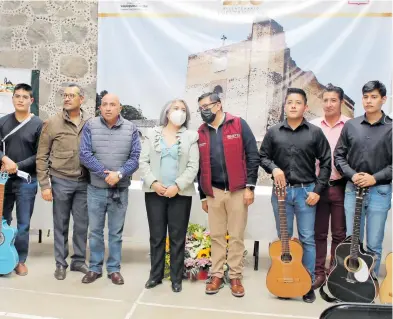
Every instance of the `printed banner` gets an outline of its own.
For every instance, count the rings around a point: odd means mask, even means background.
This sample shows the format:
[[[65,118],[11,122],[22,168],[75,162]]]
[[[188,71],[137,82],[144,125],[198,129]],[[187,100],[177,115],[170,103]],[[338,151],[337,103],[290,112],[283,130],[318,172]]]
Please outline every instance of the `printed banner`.
[[[302,87],[307,93],[309,109],[305,117],[310,120],[323,114],[321,95],[324,88],[330,83],[343,88],[345,93],[342,112],[349,117],[360,116],[363,112],[361,88],[369,80],[380,80],[387,86],[389,99],[384,107],[385,112],[391,113],[392,71],[392,3],[387,1],[260,1],[228,1],[213,0],[209,1],[149,1],[99,2],[99,31],[97,96],[102,96],[108,91],[119,95],[126,116],[137,124],[143,134],[148,127],[157,126],[161,109],[167,101],[177,97],[186,99],[192,115],[190,127],[195,130],[202,122],[197,111],[197,97],[204,93],[214,91],[220,94],[224,110],[245,119],[253,130],[259,146],[267,129],[284,118],[283,106],[287,87]],[[260,172],[260,184],[266,182],[266,176]]]
[[[6,68],[0,67],[0,117],[10,113],[14,112],[14,107],[12,101],[13,90],[16,84],[20,83],[24,83],[31,84],[31,80],[32,70],[28,69],[10,68]]]

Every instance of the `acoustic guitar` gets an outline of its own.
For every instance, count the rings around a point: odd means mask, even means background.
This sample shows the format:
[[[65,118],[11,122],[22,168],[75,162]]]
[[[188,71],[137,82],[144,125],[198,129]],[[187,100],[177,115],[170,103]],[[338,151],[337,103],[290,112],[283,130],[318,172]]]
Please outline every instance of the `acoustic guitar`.
[[[17,231],[15,228],[9,226],[3,216],[4,193],[5,185],[9,177],[7,172],[0,172],[0,229],[0,275],[5,275],[10,273],[14,270],[18,263],[19,259],[18,254],[15,248],[14,244]]]
[[[392,296],[392,288],[393,284],[392,271],[392,257],[393,253],[392,252],[387,255],[387,256],[385,260],[386,270],[386,276],[382,282],[381,285],[379,293],[379,298],[381,303],[386,304],[392,304],[393,299]]]
[[[271,266],[267,274],[266,283],[269,292],[278,297],[285,298],[294,298],[302,296],[309,292],[311,288],[312,282],[311,276],[307,269],[302,264],[303,249],[298,239],[290,239],[288,236],[286,209],[285,199],[286,195],[286,187],[281,188],[276,185],[275,190],[278,200],[278,206],[280,225],[280,240],[272,242],[269,246],[269,253],[271,260]]]
[[[375,264],[375,256],[365,251],[360,243],[360,232],[362,208],[364,196],[367,192],[367,188],[363,188],[357,187],[356,192],[356,201],[353,230],[353,235],[348,237],[341,243],[337,246],[336,251],[333,268],[327,279],[326,285],[334,298],[327,298],[322,286],[320,291],[322,298],[328,301],[336,301],[360,303],[372,303],[378,295],[379,285],[373,269]]]

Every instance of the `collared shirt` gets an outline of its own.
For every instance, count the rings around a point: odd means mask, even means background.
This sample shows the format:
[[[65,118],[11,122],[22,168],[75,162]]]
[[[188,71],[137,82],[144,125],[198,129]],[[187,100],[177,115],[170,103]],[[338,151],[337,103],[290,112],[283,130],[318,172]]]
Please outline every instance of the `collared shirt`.
[[[352,119],[346,122],[342,131],[334,153],[335,166],[340,173],[350,180],[352,179],[353,175],[360,172],[364,172],[373,175],[378,184],[384,184],[391,183],[392,179],[392,119],[383,112],[381,117],[376,123],[370,124],[365,115]]]
[[[223,116],[217,128],[216,128],[212,125],[211,124],[207,124],[208,126],[216,130],[217,131],[221,125],[225,122],[225,117],[226,119],[225,113],[223,113]]]
[[[270,175],[275,168],[279,168],[284,172],[286,180],[291,184],[309,183],[316,182],[314,192],[320,194],[323,189],[327,186],[331,172],[331,153],[328,141],[321,129],[303,119],[302,123],[294,130],[288,125],[287,120],[274,126],[268,130],[264,138],[260,149],[261,163],[262,168]],[[317,159],[320,161],[320,174],[316,178],[315,167],[315,163]]]
[[[74,123],[78,128],[81,123],[82,123],[83,119],[83,114],[81,108],[80,110],[80,114],[77,122],[72,121],[70,117],[68,112],[64,109],[63,110],[64,114],[66,119],[73,123]]]
[[[332,167],[331,173],[330,180],[338,180],[342,177],[335,167],[334,164],[334,150],[336,146],[342,130],[344,126],[345,122],[351,119],[343,115],[341,115],[338,121],[331,127],[325,117],[317,118],[309,122],[321,128],[327,139],[329,143],[331,151]],[[320,170],[319,165],[319,161],[317,159],[316,166],[316,174],[318,177]]]

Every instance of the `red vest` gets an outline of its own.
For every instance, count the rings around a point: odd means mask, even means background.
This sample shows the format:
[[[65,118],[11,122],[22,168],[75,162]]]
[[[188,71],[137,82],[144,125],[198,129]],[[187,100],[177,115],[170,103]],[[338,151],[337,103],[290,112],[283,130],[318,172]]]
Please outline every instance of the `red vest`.
[[[229,184],[229,191],[232,192],[245,188],[247,179],[245,153],[243,145],[241,122],[239,117],[236,117],[228,113],[226,113],[225,121],[222,127],[222,138],[226,168]],[[208,196],[213,197],[212,177],[211,173],[210,152],[210,136],[209,129],[207,124],[202,124],[198,130],[199,136],[200,166],[200,185],[204,193]]]

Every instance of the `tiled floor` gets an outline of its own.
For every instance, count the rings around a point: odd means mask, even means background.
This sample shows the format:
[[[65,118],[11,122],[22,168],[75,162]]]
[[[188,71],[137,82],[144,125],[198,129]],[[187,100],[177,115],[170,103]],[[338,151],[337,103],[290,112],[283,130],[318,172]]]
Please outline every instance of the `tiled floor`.
[[[261,246],[260,270],[253,271],[252,253],[248,256],[244,274],[245,298],[234,298],[227,286],[216,295],[210,296],[204,294],[204,282],[183,282],[183,291],[178,294],[172,292],[168,281],[154,289],[145,290],[144,285],[149,273],[148,245],[124,241],[122,273],[126,282],[124,286],[115,286],[105,276],[92,284],[86,285],[81,283],[82,273],[68,272],[65,281],[57,281],[54,277],[53,243],[51,238],[44,238],[44,243],[38,245],[36,235],[32,239],[30,256],[28,260],[29,274],[25,278],[14,275],[0,278],[0,318],[52,319],[56,318],[69,319],[128,319],[147,319],[151,318],[188,319],[212,318],[217,319],[261,318],[266,319],[288,318],[295,319],[317,319],[325,308],[331,306],[317,295],[317,300],[312,304],[306,304],[300,300],[280,301],[268,294],[265,284],[265,278],[269,263],[265,244]],[[252,252],[252,242],[246,242],[248,251]]]

